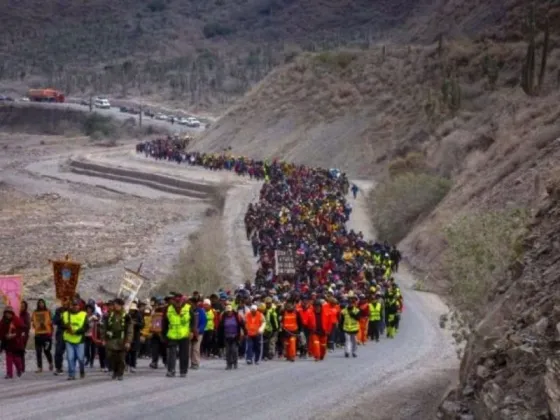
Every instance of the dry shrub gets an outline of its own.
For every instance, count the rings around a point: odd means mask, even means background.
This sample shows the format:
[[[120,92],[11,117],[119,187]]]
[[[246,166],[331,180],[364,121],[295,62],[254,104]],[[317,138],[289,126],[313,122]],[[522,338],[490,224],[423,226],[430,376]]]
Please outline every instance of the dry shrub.
[[[445,196],[450,189],[452,184],[450,180],[437,176],[424,173],[418,173],[408,172],[382,182],[373,191],[370,199],[372,214],[372,220],[380,239],[389,241],[391,243],[397,243],[405,237],[417,221],[432,211]]]
[[[444,257],[444,268],[448,274],[451,286],[451,296],[458,308],[471,317],[479,315],[492,288],[501,280],[505,279],[509,267],[522,256],[523,249],[522,245],[523,231],[529,213],[523,209],[482,212],[472,213],[458,218],[444,228],[444,234],[448,245]]]
[[[199,231],[190,237],[189,245],[184,249],[180,253],[172,273],[168,275],[166,279],[157,286],[155,293],[165,294],[171,291],[175,291],[183,293],[191,293],[196,290],[204,294],[212,293],[225,284],[227,268],[226,247],[226,240],[224,231],[221,227],[221,221],[219,215],[215,215],[206,219]]]
[[[426,160],[425,156],[421,153],[415,152],[411,152],[403,157],[399,157],[395,159],[390,162],[388,167],[389,175],[394,178],[405,173],[425,173],[429,172],[429,169]]]
[[[341,51],[326,51],[319,53],[315,55],[316,60],[320,63],[343,69],[347,68],[352,62],[358,58],[358,53],[351,51],[339,50]]]

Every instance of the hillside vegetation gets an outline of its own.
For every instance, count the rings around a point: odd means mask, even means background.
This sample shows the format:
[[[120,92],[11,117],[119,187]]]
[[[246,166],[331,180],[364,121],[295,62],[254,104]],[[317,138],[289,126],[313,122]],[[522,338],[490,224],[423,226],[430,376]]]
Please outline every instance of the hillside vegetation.
[[[500,27],[517,18],[520,1],[509,0],[490,6],[488,2],[431,1],[425,0],[231,0],[140,0],[98,0],[45,4],[39,0],[0,1],[2,35],[0,39],[0,81],[18,81],[20,87],[51,85],[63,90],[70,95],[97,93],[142,97],[199,105],[212,108],[223,107],[244,93],[274,68],[290,60],[299,51],[318,51],[344,46],[368,49],[376,40],[387,39],[417,43],[432,42],[441,31],[457,36],[481,35],[486,29],[490,35],[498,33]]]

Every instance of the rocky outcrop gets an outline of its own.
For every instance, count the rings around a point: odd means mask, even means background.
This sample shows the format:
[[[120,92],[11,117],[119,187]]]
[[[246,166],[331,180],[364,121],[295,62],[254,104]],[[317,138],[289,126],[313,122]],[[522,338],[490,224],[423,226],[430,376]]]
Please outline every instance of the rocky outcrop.
[[[536,212],[530,226],[530,232],[525,242],[525,256],[522,267],[516,267],[510,274],[508,281],[502,287],[503,295],[495,297],[485,319],[480,322],[470,338],[462,361],[460,375],[460,387],[449,394],[440,407],[438,418],[446,420],[489,419],[519,420],[560,419],[560,178],[553,178],[546,187],[547,195]]]

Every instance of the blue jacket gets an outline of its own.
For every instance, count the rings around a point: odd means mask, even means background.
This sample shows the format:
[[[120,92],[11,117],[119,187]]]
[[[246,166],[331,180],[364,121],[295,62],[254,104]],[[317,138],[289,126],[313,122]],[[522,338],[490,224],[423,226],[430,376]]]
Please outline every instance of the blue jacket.
[[[206,311],[202,308],[196,308],[196,311],[198,315],[198,333],[202,335],[204,332],[206,327],[207,321]]]

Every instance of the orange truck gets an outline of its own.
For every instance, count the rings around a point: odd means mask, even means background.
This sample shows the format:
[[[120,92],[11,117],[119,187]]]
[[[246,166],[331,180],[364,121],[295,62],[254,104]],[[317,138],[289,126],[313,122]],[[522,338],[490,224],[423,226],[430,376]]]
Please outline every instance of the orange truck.
[[[65,101],[65,97],[63,93],[54,89],[49,88],[47,89],[30,89],[28,92],[28,97],[30,101],[39,102],[53,102],[62,103]]]

